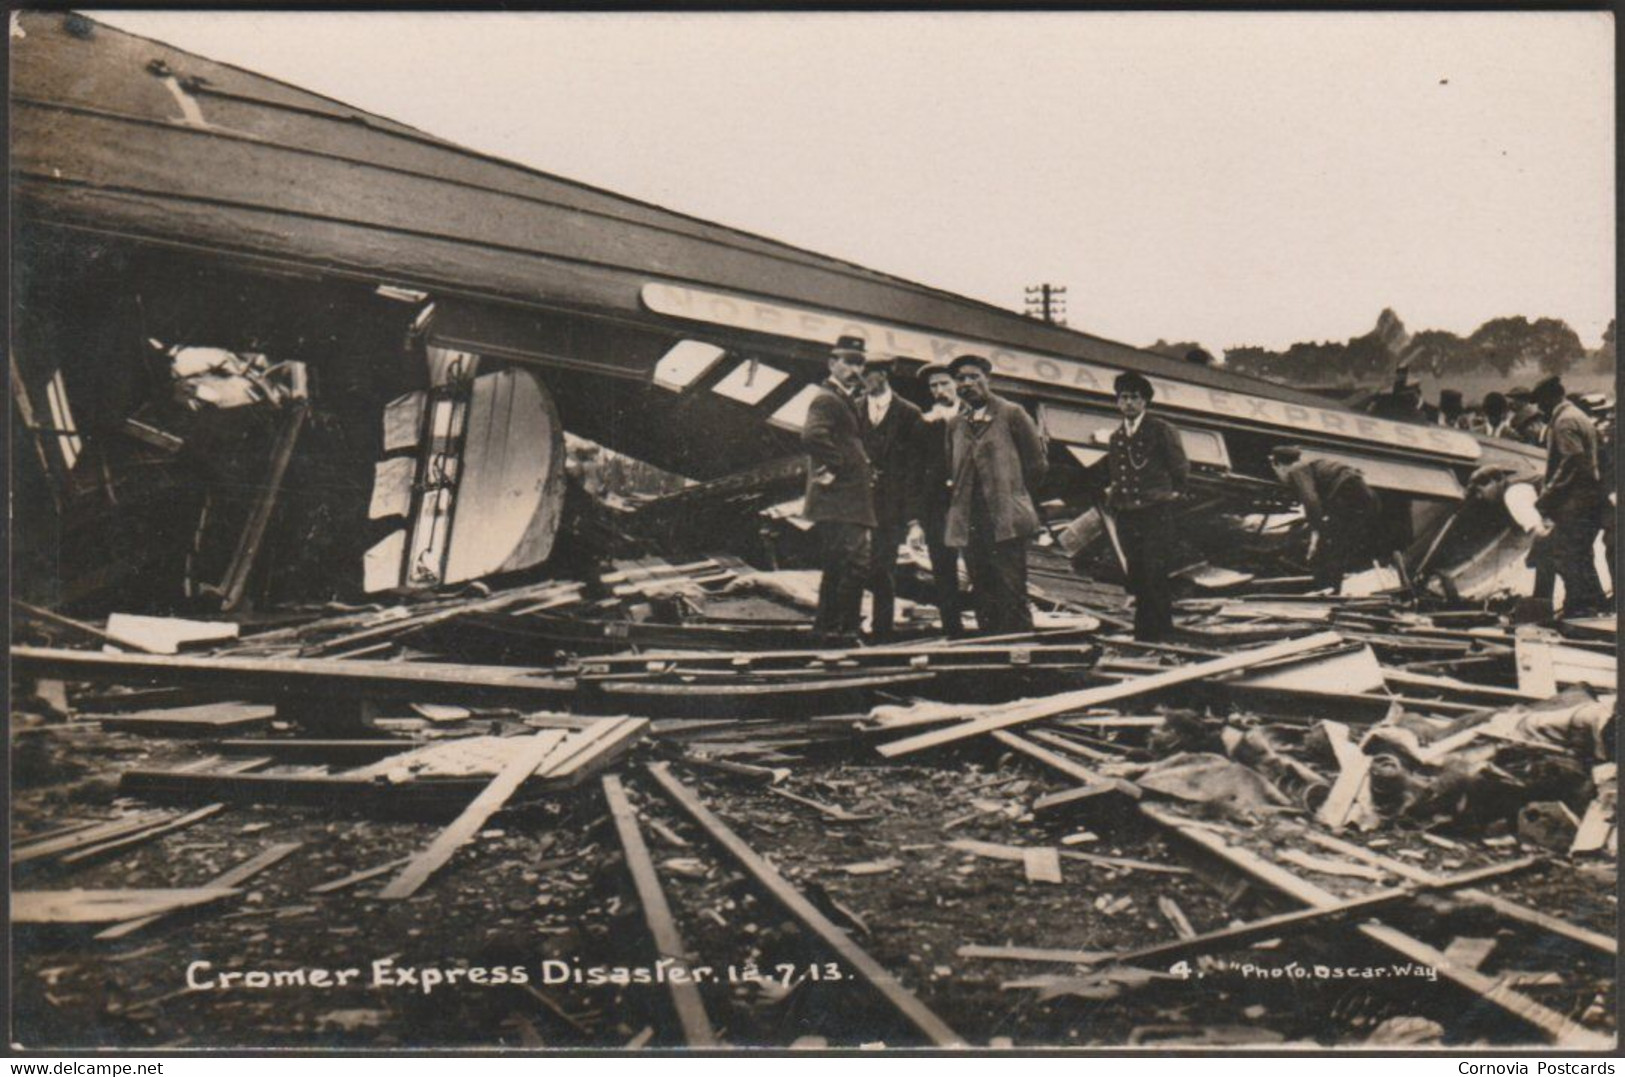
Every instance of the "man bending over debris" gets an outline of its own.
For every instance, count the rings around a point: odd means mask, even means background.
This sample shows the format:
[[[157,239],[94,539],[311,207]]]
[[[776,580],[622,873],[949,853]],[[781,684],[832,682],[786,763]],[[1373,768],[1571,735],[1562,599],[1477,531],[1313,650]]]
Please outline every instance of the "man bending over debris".
[[[1127,570],[1128,588],[1135,600],[1134,638],[1144,641],[1164,640],[1172,631],[1172,596],[1168,578],[1173,537],[1170,508],[1183,492],[1189,476],[1189,463],[1177,431],[1169,423],[1146,413],[1155,391],[1147,378],[1131,370],[1118,375],[1113,385],[1123,423],[1111,434],[1108,451],[1110,482],[1106,492],[1106,505]]]
[[[948,364],[967,409],[948,421],[948,451],[952,494],[946,525],[946,544],[964,551],[973,589],[972,599],[980,632],[993,635],[1031,631],[1034,623],[1027,598],[1026,544],[1041,526],[1032,492],[1043,482],[1047,472],[1046,448],[1035,424],[1022,408],[993,394],[988,384],[993,364],[983,356],[965,353]]]
[[[843,335],[828,356],[829,377],[810,404],[802,437],[809,459],[803,516],[814,524],[819,537],[821,577],[814,631],[820,644],[856,645],[861,620],[861,602],[871,557],[872,535],[876,520],[873,498],[873,473],[864,443],[854,392],[859,388],[865,355],[862,338]]]
[[[1278,479],[1289,488],[1302,506],[1312,531],[1308,558],[1318,586],[1340,593],[1344,573],[1369,567],[1380,554],[1381,503],[1358,470],[1341,462],[1320,458],[1304,461],[1301,446],[1280,446],[1271,451],[1270,464]]]

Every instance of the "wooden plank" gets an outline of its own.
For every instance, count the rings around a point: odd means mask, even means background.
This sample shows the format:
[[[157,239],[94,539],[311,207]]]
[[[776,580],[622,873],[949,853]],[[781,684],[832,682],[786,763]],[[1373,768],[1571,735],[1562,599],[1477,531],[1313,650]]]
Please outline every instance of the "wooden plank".
[[[235,888],[282,860],[302,846],[300,842],[277,843],[253,857],[203,884],[205,888]],[[105,929],[94,936],[101,940],[114,940],[138,931],[162,919],[164,914],[156,913],[147,916],[129,920]]]
[[[1067,753],[1096,762],[1119,762],[1124,757],[1119,753],[1106,752],[1081,743],[1063,735],[1049,730],[1033,730],[1028,733],[1032,739],[1062,750]]]
[[[1336,632],[1311,635],[1209,661],[1172,668],[1163,672],[1110,685],[1074,691],[993,709],[983,717],[953,726],[881,745],[878,750],[885,757],[892,758],[1071,711],[1100,706],[1152,692],[1245,669],[1256,664],[1341,643],[1342,639]]]
[[[308,892],[313,894],[323,894],[336,892],[380,876],[396,868],[411,862],[412,856],[403,856],[371,868],[359,871],[335,880],[312,886]]]
[[[141,831],[75,851],[60,858],[60,864],[70,865],[116,853],[180,829],[190,826],[224,810],[225,805],[221,803],[212,803]]]
[[[1080,807],[1085,804],[1105,810],[1119,810],[1139,800],[1142,791],[1136,784],[1123,779],[1105,777],[1070,759],[1005,730],[992,734],[998,741],[1084,784],[1083,789],[1048,795],[1035,803],[1034,810],[1053,810],[1062,806]]]
[[[242,754],[267,756],[282,762],[293,761],[348,766],[359,765],[423,747],[428,742],[401,738],[331,739],[253,738],[249,739],[233,739],[211,742],[210,748],[225,755]]]
[[[1557,694],[1558,688],[1552,646],[1544,640],[1520,630],[1515,641],[1516,666],[1519,692],[1543,699]]]
[[[520,786],[566,738],[560,731],[544,731],[526,739],[508,763],[467,807],[460,816],[444,829],[377,897],[386,900],[399,900],[411,897],[435,871],[444,865],[513,794]]]
[[[558,754],[548,759],[546,765],[538,770],[538,775],[551,779],[562,779],[570,777],[608,756],[624,750],[650,725],[647,719],[630,717],[617,719],[606,719],[594,723],[586,729],[573,735],[567,734]]]
[[[417,816],[454,817],[487,783],[487,777],[445,778],[388,783],[344,775],[319,774],[197,773],[177,770],[129,770],[120,777],[120,792],[155,799],[189,802],[203,800],[242,803],[299,803],[320,805],[328,810],[402,812]]]
[[[673,776],[664,764],[651,764],[648,770],[669,796],[679,805],[723,848],[784,907],[836,953],[936,1047],[964,1047],[966,1042],[799,892],[763,858],[753,850],[700,801],[696,795]]]
[[[174,655],[183,651],[209,650],[216,646],[230,644],[239,637],[239,625],[233,622],[189,619],[166,616],[153,616],[114,612],[107,618],[106,629],[111,641],[105,646],[119,650],[131,649],[146,653]]]
[[[1614,937],[1589,930],[1554,916],[1534,910],[1488,891],[1469,889],[1461,892],[1459,897],[1488,906],[1507,919],[1538,928],[1586,946],[1610,957],[1617,957],[1617,941]],[[1356,844],[1310,830],[1304,830],[1303,836],[1318,845],[1384,868],[1397,876],[1415,881],[1429,881],[1438,878],[1413,864],[1377,853]]]
[[[221,901],[240,893],[236,888],[182,888],[169,889],[15,891],[10,895],[11,920],[13,924],[84,924],[118,922],[155,914],[162,915],[179,910]]]
[[[915,671],[827,678],[819,680],[785,679],[744,684],[692,683],[649,683],[629,680],[595,681],[595,688],[607,695],[680,698],[711,697],[723,698],[744,697],[750,698],[801,695],[821,695],[835,691],[886,688],[934,679],[937,674],[930,671]]]
[[[1348,727],[1340,722],[1324,721],[1322,725],[1341,768],[1326,799],[1316,813],[1316,820],[1336,831],[1346,826],[1358,805],[1370,809],[1369,776],[1372,758],[1351,742]]]
[[[123,819],[94,823],[87,827],[77,828],[71,833],[49,836],[14,847],[11,854],[11,864],[17,865],[41,858],[69,852],[147,828],[162,820],[175,817],[168,811],[144,811]]]
[[[1527,870],[1540,862],[1535,858],[1524,858],[1428,883],[1416,883],[1405,887],[1389,889],[1347,900],[1337,898],[1312,904],[1310,908],[1281,914],[1242,924],[1109,955],[1097,962],[1148,967],[1152,964],[1209,953],[1238,949],[1256,942],[1321,928],[1348,919],[1370,916],[1385,909],[1409,902],[1423,892],[1437,892],[1469,887],[1479,882]]]
[[[275,717],[275,705],[234,702],[223,702],[95,717],[102,728],[107,731],[143,734],[179,734],[192,736],[227,732],[267,723]]]
[[[11,602],[13,610],[34,622],[70,632],[89,640],[104,644],[113,644],[135,650],[151,653],[149,649],[136,642],[115,639],[102,629],[44,608],[33,605],[14,598]]]
[[[631,805],[618,776],[611,774],[601,778],[604,792],[649,931],[660,959],[685,969],[689,966],[689,954],[677,927]],[[686,978],[680,981],[668,978],[667,983],[686,1043],[690,1047],[716,1046],[719,1042],[705,1009],[696,985]]]
[[[1387,925],[1372,923],[1359,925],[1358,930],[1368,938],[1410,961],[1434,967],[1440,976],[1474,994],[1487,1003],[1542,1033],[1556,1045],[1579,1050],[1612,1050],[1614,1038],[1591,1031],[1508,987],[1504,982],[1453,962],[1441,951]],[[1184,826],[1179,816],[1152,804],[1142,804],[1141,811],[1149,818],[1169,828],[1254,879],[1313,908],[1326,909],[1343,904],[1343,899],[1242,848],[1231,846],[1202,829]]]
[[[1003,960],[1040,963],[1045,962],[1079,964],[1091,964],[1112,957],[1111,951],[1094,951],[1016,946],[996,946],[973,944],[966,944],[956,949],[957,956],[974,959]]]
[[[67,680],[129,684],[183,684],[223,687],[242,697],[274,699],[291,696],[337,697],[459,703],[476,700],[503,701],[518,705],[545,705],[573,695],[573,681],[553,677],[551,670],[444,663],[411,663],[315,658],[249,658],[234,656],[113,655],[96,652],[13,646],[10,651],[15,670],[35,675],[56,676]]]
[[[382,640],[388,640],[472,614],[497,611],[517,604],[542,598],[579,597],[581,584],[549,581],[537,585],[508,590],[480,599],[462,599],[403,617],[398,616],[310,645],[302,654],[323,655]]]
[[[308,402],[298,401],[291,408],[278,435],[265,481],[261,486],[219,589],[222,596],[222,609],[233,610],[241,603],[275,509],[285,475],[309,410]]]
[[[1159,910],[1170,923],[1179,937],[1185,939],[1194,938],[1197,934],[1183,910],[1171,896],[1162,895],[1157,898],[1157,905]]]

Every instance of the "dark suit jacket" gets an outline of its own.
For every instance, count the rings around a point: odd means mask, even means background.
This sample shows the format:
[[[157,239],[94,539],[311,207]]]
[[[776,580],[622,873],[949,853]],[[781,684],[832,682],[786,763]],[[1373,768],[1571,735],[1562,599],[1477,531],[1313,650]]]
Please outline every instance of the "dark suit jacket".
[[[920,473],[921,520],[934,541],[938,540],[944,527],[951,499],[948,436],[949,420],[929,420],[922,415],[922,429]]]
[[[1142,417],[1135,435],[1131,440],[1120,424],[1111,434],[1108,451],[1111,488],[1109,508],[1113,511],[1131,511],[1174,500],[1185,488],[1189,473],[1189,463],[1178,433],[1171,425],[1151,414]]]
[[[1038,532],[1041,523],[1031,491],[1038,489],[1047,473],[1047,450],[1034,422],[1021,407],[989,393],[988,421],[976,424],[966,412],[949,420],[948,447],[952,492],[945,531],[946,545],[962,549],[969,545],[974,490],[978,490],[990,513],[994,542],[1028,537]]]
[[[864,448],[858,413],[850,398],[831,383],[826,381],[810,405],[801,438],[808,455],[808,475],[803,516],[811,522],[842,522],[874,527],[876,522],[872,488],[872,468]]]
[[[1542,492],[1536,504],[1542,514],[1553,521],[1590,519],[1606,497],[1607,492],[1600,484],[1600,440],[1594,423],[1575,403],[1565,400],[1555,409],[1547,430],[1548,456]]]
[[[900,528],[921,518],[922,491],[920,483],[921,459],[926,426],[918,408],[894,392],[885,417],[878,426],[870,424],[867,398],[857,402],[865,449],[875,473],[874,500],[877,526],[884,529]]]

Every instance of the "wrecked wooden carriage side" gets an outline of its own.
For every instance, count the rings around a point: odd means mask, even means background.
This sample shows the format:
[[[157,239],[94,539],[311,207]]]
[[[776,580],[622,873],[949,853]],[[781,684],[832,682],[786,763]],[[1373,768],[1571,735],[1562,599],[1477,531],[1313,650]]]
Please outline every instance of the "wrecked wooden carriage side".
[[[1111,415],[1110,374],[1125,367],[1148,375],[1196,461],[1201,500],[1246,504],[1271,497],[1263,455],[1285,440],[1353,460],[1396,499],[1399,527],[1418,545],[1439,530],[1478,465],[1533,470],[1538,451],[1356,415],[1311,394],[1145,352],[489,157],[360,110],[71,15],[22,14],[14,44],[13,135],[19,330],[13,380],[20,482],[23,585],[54,606],[123,585],[159,598],[236,603],[261,592],[323,596],[371,587],[424,586],[528,567],[550,556],[564,506],[559,427],[694,479],[715,479],[797,456],[800,421],[828,343],[848,332],[916,364],[970,349],[993,358],[998,388],[1036,413],[1058,463],[1052,493],[1073,501]],[[176,408],[179,352],[191,347],[230,355],[207,373],[258,400],[245,407]],[[1458,525],[1453,542],[1472,544],[1475,529]]]

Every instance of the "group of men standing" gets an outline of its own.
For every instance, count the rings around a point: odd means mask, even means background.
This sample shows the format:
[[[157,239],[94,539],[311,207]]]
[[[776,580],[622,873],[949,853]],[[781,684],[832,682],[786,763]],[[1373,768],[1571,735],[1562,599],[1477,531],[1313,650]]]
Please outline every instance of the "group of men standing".
[[[859,640],[862,594],[872,592],[871,639],[884,642],[895,630],[897,549],[905,542],[928,549],[942,627],[951,637],[963,635],[963,603],[958,584],[961,555],[971,580],[970,604],[980,632],[996,635],[1031,631],[1034,622],[1027,598],[1027,544],[1042,528],[1035,495],[1047,473],[1047,447],[1026,410],[992,392],[990,360],[971,353],[918,371],[931,393],[926,412],[892,392],[893,358],[867,355],[861,337],[841,337],[828,356],[829,375],[810,407],[802,438],[809,457],[804,516],[815,524],[823,572],[814,629],[821,643],[851,645]],[[1134,601],[1134,635],[1141,640],[1162,640],[1173,631],[1170,571],[1175,540],[1173,506],[1185,494],[1190,468],[1179,431],[1148,411],[1155,392],[1149,379],[1133,371],[1120,374],[1113,385],[1122,422],[1110,435],[1101,508]],[[1567,615],[1604,609],[1604,594],[1589,552],[1610,506],[1596,427],[1553,376],[1530,394],[1548,425],[1548,465],[1539,504],[1547,580],[1558,575],[1565,581]],[[1304,510],[1311,533],[1309,559],[1319,586],[1338,591],[1344,576],[1393,553],[1394,545],[1382,530],[1382,503],[1358,469],[1293,446],[1278,446],[1270,452],[1270,468]]]
[[[822,572],[814,630],[821,643],[850,645],[860,637],[862,594],[872,592],[871,639],[890,639],[895,627],[895,571],[898,547],[905,541],[927,547],[943,629],[951,636],[963,635],[963,606],[958,585],[960,556],[964,557],[971,581],[971,603],[980,632],[996,634],[1029,631],[1033,623],[1027,600],[1026,543],[1041,527],[1034,495],[1047,473],[1047,452],[1035,424],[1023,409],[990,390],[991,361],[974,353],[958,356],[945,366],[932,363],[918,373],[931,392],[931,410],[924,412],[892,391],[893,358],[868,355],[861,337],[841,337],[828,356],[829,376],[810,405],[802,437],[809,459],[803,515],[816,526]]]

